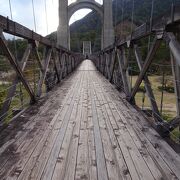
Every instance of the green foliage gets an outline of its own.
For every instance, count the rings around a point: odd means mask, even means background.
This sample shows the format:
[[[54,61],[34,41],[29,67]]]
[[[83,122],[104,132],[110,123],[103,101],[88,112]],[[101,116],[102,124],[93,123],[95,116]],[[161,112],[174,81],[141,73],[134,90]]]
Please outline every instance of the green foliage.
[[[77,21],[71,25],[71,38],[74,40],[71,40],[72,45],[71,46],[72,50],[76,49],[77,51],[77,43],[82,44],[82,42],[78,39],[79,37],[80,36],[82,40],[84,36],[88,34],[88,38],[83,40],[89,40],[90,37],[93,36],[94,32],[92,30],[96,31],[96,41],[97,42],[93,44],[99,44],[94,48],[94,52],[100,50],[100,46],[101,42],[100,40],[101,34],[101,20],[99,16],[96,12],[93,11],[93,12],[89,14],[81,20]],[[122,22],[122,7],[124,7],[124,12],[123,16],[124,16],[123,20],[129,20],[131,23],[132,11],[132,0],[125,0],[127,1],[119,0],[114,0],[113,3],[113,18],[114,26]],[[134,15],[134,23],[138,26],[150,20],[152,1],[150,0],[135,0]],[[153,17],[154,19],[168,11],[171,7],[172,0],[167,0],[163,1],[161,0],[157,0],[155,1]],[[157,59],[161,58],[158,56],[164,55],[163,60],[168,58],[168,56],[166,50],[162,49],[161,54],[157,55]],[[128,27],[127,26],[126,31],[130,32],[132,28]],[[174,0],[174,3],[177,4],[179,3],[179,0]],[[91,38],[92,44],[95,38]],[[76,33],[78,37],[77,39],[76,37],[75,39]],[[98,36],[99,39],[97,39]],[[76,43],[74,42],[77,41]],[[144,55],[146,54],[145,52]]]
[[[5,94],[5,92],[0,92],[0,110],[2,108],[2,104],[4,100]]]
[[[145,86],[143,85],[141,85],[138,90],[138,92],[142,92],[145,93],[146,91]]]
[[[23,56],[25,50],[27,46],[27,41],[25,40],[20,39],[14,40],[8,39],[7,42],[8,47],[13,55],[19,60],[21,60]],[[6,72],[10,70],[11,68],[10,64],[8,63],[7,58],[6,58],[2,49],[0,49],[0,71]]]
[[[170,122],[173,118],[174,117],[170,114],[164,113],[163,112],[162,117],[165,121]]]
[[[11,52],[19,61],[23,56],[24,52],[27,46],[27,41],[22,39],[12,40],[11,39],[7,40],[7,42],[8,46],[11,51]]]
[[[158,90],[161,91],[163,90],[169,93],[174,93],[175,92],[174,87],[175,86],[169,86],[161,87],[163,86],[158,86]]]
[[[7,94],[6,90],[5,89],[9,86],[7,85],[0,85],[0,109],[1,109],[4,101]]]
[[[8,65],[6,61],[7,61],[5,57],[1,55],[0,56],[0,73],[1,71],[6,72],[10,69],[10,65]]]
[[[77,21],[70,26],[71,45],[71,50],[74,51],[78,52],[82,52],[82,45],[83,41],[91,41],[92,49],[92,50],[97,51],[99,51],[101,48],[101,20],[99,16],[96,12],[93,12],[81,20]],[[97,18],[94,18],[95,17]]]
[[[163,85],[157,87],[160,92],[165,91],[169,93],[175,93],[174,85],[174,81],[170,79],[172,78],[169,78],[169,76],[165,76],[164,79],[164,86],[163,87],[161,86]],[[161,83],[163,83],[163,77],[162,76],[158,79],[159,83],[163,84]]]

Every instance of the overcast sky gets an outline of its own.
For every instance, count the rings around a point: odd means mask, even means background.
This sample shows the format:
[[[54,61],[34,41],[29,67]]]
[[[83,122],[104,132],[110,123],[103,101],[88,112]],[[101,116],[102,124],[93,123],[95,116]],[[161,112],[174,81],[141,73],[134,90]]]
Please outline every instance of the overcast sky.
[[[34,0],[35,16],[37,33],[41,34],[42,35],[46,35],[56,30],[58,25],[58,0]],[[33,19],[33,15],[32,0],[10,0],[11,2],[13,20],[35,31],[34,21]],[[0,15],[7,16],[11,19],[9,0],[0,0]],[[70,22],[70,24],[75,21],[82,18],[83,17],[91,11],[90,9],[82,9],[78,11],[71,17]],[[47,14],[48,30],[47,28],[45,8],[46,7],[47,7]],[[69,0],[69,4],[75,1],[77,0]],[[101,0],[96,0],[101,3],[103,1]],[[45,6],[45,2],[46,2],[46,6]]]

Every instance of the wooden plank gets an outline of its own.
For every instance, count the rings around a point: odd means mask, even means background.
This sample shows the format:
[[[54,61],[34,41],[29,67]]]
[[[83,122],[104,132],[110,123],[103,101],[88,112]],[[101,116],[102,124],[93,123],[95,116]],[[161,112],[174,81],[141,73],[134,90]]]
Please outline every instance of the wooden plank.
[[[87,129],[80,129],[80,136],[78,150],[77,161],[76,170],[75,179],[89,179],[89,175],[88,170],[89,166],[88,155],[88,133]]]
[[[108,56],[111,56],[107,53],[105,53],[105,60],[106,74],[106,78],[109,79],[110,77],[110,57]]]
[[[28,177],[28,176],[33,179],[33,178],[38,179],[38,175],[41,175],[41,171],[45,165],[43,164],[47,161],[45,157],[43,156],[48,157],[48,151],[50,154],[51,149],[51,145],[53,145],[60,128],[62,123],[63,117],[64,117],[70,102],[72,101],[72,96],[70,96],[71,94],[75,94],[71,92],[74,91],[74,87],[72,85],[71,91],[68,92],[69,96],[68,95],[64,102],[67,103],[68,103],[66,107],[64,104],[64,107],[58,111],[45,132],[41,140],[42,142],[43,143],[39,143],[31,156],[26,164],[25,169],[24,167],[23,171],[19,177],[19,179],[23,179],[24,176]],[[61,114],[62,118],[57,117]],[[48,135],[48,139],[46,135],[46,133]],[[47,142],[50,142],[48,145]],[[47,149],[48,148],[50,149]],[[38,173],[35,173],[36,172]]]
[[[96,151],[95,144],[94,133],[93,116],[92,111],[92,107],[90,95],[90,90],[89,92],[90,86],[90,81],[89,83],[90,79],[88,77],[87,79],[87,89],[88,89],[87,93],[88,111],[88,119],[87,117],[88,121],[87,125],[88,133],[88,148],[89,164],[89,179],[92,180],[97,180],[98,176],[97,178],[97,168]],[[89,77],[89,72],[88,75]]]
[[[34,47],[33,45],[34,54],[38,63],[40,69],[42,73],[44,72],[44,68],[41,61],[40,54],[39,55],[38,49],[39,43],[35,41],[34,42]]]
[[[109,80],[112,84],[115,68],[115,65],[117,61],[117,53],[116,49],[112,52],[111,57],[112,55],[111,59],[112,63],[111,68],[111,74]]]
[[[69,122],[66,132],[63,142],[63,143],[58,156],[53,174],[52,179],[56,180],[57,179],[64,179],[65,174],[66,172],[66,168],[67,158],[69,153],[69,149],[72,142],[73,136],[73,132],[76,122],[75,123],[77,113],[78,103],[78,97],[77,99],[73,108],[73,109]]]
[[[131,137],[126,128],[126,127],[121,126],[123,127],[120,128],[120,135],[122,136],[125,143],[127,147],[128,151],[132,158],[133,162],[138,174],[140,180],[141,179],[147,179],[151,180],[154,179],[154,178],[145,162],[137,148],[134,143]]]
[[[24,143],[27,137],[32,137],[27,139],[32,140],[34,130],[32,130],[36,127],[37,121],[38,123],[43,122],[43,126],[44,126],[47,119],[45,115],[42,115],[46,113],[44,112],[52,111],[52,106],[54,101],[56,100],[57,103],[57,98],[58,96],[61,101],[62,97],[63,99],[62,94],[59,96],[58,92],[54,93],[51,99],[51,101],[49,101],[42,106],[39,110],[39,112],[36,117],[31,116],[33,117],[30,119],[29,119],[28,123],[25,124],[25,126],[23,126],[24,130],[19,132],[15,137],[12,142],[10,146],[15,145],[15,147],[14,151],[16,152],[16,146],[19,150],[21,145],[22,148]],[[12,156],[13,157],[8,157],[7,162],[4,167],[5,168],[4,171],[11,171],[9,168],[12,162],[11,159],[15,158],[15,154],[11,154]],[[22,158],[24,153],[25,154],[25,156],[28,151],[28,148],[27,151],[23,152],[23,154],[21,154]],[[15,164],[13,168],[15,169],[17,168],[17,164]],[[0,165],[3,165],[2,158],[1,156],[1,163]],[[74,77],[72,77],[76,79],[77,73],[76,73]],[[60,90],[59,93],[63,93],[62,92],[63,90]],[[42,117],[40,120],[38,116]],[[72,85],[72,89],[74,90],[74,88]],[[28,135],[31,133],[31,136]],[[31,141],[28,142],[31,143]],[[25,116],[27,116],[26,114]],[[13,143],[14,141],[14,145]],[[19,167],[18,169],[20,169]],[[1,172],[0,174],[1,176]],[[71,92],[70,93],[71,95]],[[39,135],[40,137],[40,134]],[[22,170],[22,167],[21,168]]]
[[[130,124],[131,123],[127,121],[128,118],[127,117],[124,117],[121,119],[125,122],[123,123],[127,123],[127,128],[133,140],[142,156],[150,170],[152,174],[155,179],[162,179],[164,177],[168,177],[161,172],[161,167],[160,169],[158,165],[157,167],[157,163],[153,160],[155,159],[151,157],[152,152],[150,153],[147,148],[144,144],[145,141],[141,141],[138,135],[142,135],[140,131],[139,133],[139,130],[137,135],[134,130]]]
[[[105,117],[105,120],[108,131],[111,141],[114,153],[115,153],[117,163],[119,167],[119,179],[131,179],[131,177],[125,161],[121,150],[119,146],[118,147],[118,142],[116,137],[114,131],[118,130],[117,125],[116,123],[116,128],[113,128],[112,121],[111,123],[112,119],[109,115],[111,113],[111,117],[113,109],[109,106],[107,106],[105,105],[105,101],[108,101],[109,103],[109,100],[105,100],[104,95],[103,97],[104,92],[100,92],[102,93],[98,93],[99,95],[99,100],[101,97],[103,105],[102,107],[103,113]],[[111,112],[106,112],[108,111],[106,110],[110,110]],[[103,91],[103,89],[101,85],[102,90]],[[94,88],[97,89],[97,87]],[[114,114],[113,115],[114,117]]]
[[[96,154],[95,150],[94,137],[93,127],[92,123],[93,125],[92,118],[92,111],[88,116],[88,145],[89,161],[89,179],[92,180],[97,180],[97,169]],[[90,106],[91,106],[90,104],[89,109],[91,109]]]
[[[179,165],[178,158],[163,140],[158,136],[153,129],[144,122],[144,118],[124,99],[124,94],[120,94],[108,81],[96,71],[91,61],[84,61],[79,69],[70,81],[64,81],[68,84],[74,82],[62,104],[53,114],[51,122],[45,122],[42,128],[38,125],[36,131],[30,139],[25,138],[18,143],[18,151],[21,158],[12,168],[17,168],[17,171],[8,170],[6,177],[13,180],[20,179],[49,179],[127,179],[177,179]],[[58,93],[53,96],[56,101],[52,102],[51,97],[48,102],[40,109],[46,111],[53,105],[60,101]],[[37,116],[33,123],[28,126],[26,123],[26,127],[32,130],[35,126],[45,114],[41,112]],[[21,132],[16,138],[21,137]],[[63,91],[63,86],[60,87],[61,91]],[[160,143],[158,146],[153,142]],[[12,172],[16,173],[12,177]],[[5,166],[6,172],[8,166]]]
[[[129,132],[129,133],[137,147],[139,152],[140,152],[147,165],[152,173],[152,175],[153,175],[155,179],[161,179],[162,177],[161,173],[160,172],[156,166],[156,165],[153,160],[150,156],[146,148],[145,148],[143,143],[139,140],[135,134],[133,129],[132,128],[129,121],[128,123],[127,120],[128,118],[123,116],[122,114],[121,116],[121,112],[118,112],[116,111],[118,116],[116,116],[117,120],[115,121],[120,122],[126,126]],[[116,110],[116,106],[115,107],[113,103],[112,105],[112,108]],[[106,98],[109,98],[107,97],[109,96],[105,95]],[[121,120],[118,119],[120,118]],[[118,114],[120,113],[120,115]]]
[[[123,87],[127,97],[129,96],[130,92],[129,83],[127,78],[126,73],[124,66],[123,59],[123,51],[121,50],[117,50],[117,58],[119,66],[118,65],[119,69],[119,70],[121,74],[123,83]]]
[[[133,116],[135,121],[136,119],[137,125],[138,125],[140,129],[146,129],[144,132],[145,137],[147,137],[147,138],[155,148],[156,150],[167,164],[177,177],[180,177],[178,169],[180,168],[180,158],[179,156],[164,140],[154,129],[152,129],[148,123],[142,115],[134,109],[135,112],[134,116]],[[133,109],[129,104],[128,103],[128,107],[131,109]],[[133,111],[129,111],[129,113],[133,113]]]
[[[78,150],[79,139],[80,133],[80,128],[82,117],[82,106],[83,96],[81,96],[80,103],[78,105],[78,110],[77,114],[76,118],[77,117],[75,121],[76,121],[76,123],[73,134],[73,139],[70,147],[69,150],[68,159],[67,157],[66,173],[64,177],[64,180],[74,179],[76,171],[76,165]],[[80,74],[82,75],[80,76],[85,76],[84,72]],[[83,88],[80,93],[83,94]]]
[[[40,154],[42,149],[41,149],[44,144],[46,141],[47,137],[46,135],[47,133],[45,132],[41,140],[42,142],[43,143],[38,143],[38,145],[37,146],[33,146],[36,148],[31,156],[30,160],[28,157],[27,161],[28,159],[28,163],[27,163],[25,168],[19,177],[20,180],[22,178],[23,180],[25,175],[28,179],[28,173],[31,173],[32,166],[35,162],[35,160],[40,156],[36,155],[39,153]],[[50,125],[47,129],[48,132],[51,131],[53,123],[50,123]],[[22,169],[24,165],[21,164],[21,167],[19,164],[18,166],[22,168],[20,169]],[[55,128],[59,127],[58,126],[58,123],[57,121]],[[38,168],[36,167],[38,169],[41,167],[39,163],[39,165]],[[23,161],[26,162],[24,158],[23,157]],[[58,114],[62,112],[60,110]],[[57,117],[54,118],[57,119]],[[54,120],[51,121],[54,122]],[[56,130],[53,131],[56,132]],[[52,136],[50,135],[49,135],[50,137]],[[73,87],[72,88],[73,90]]]
[[[97,111],[96,109],[96,105],[94,97],[94,94],[92,89],[90,89],[90,93],[92,106],[93,117],[94,131],[95,140],[96,154],[97,162],[98,176],[98,180],[108,180],[108,175],[107,175],[105,159],[103,151],[103,146],[101,138],[100,129],[98,121]]]
[[[150,171],[154,172],[154,176],[158,179],[158,177],[161,177],[161,173],[162,173],[163,176],[167,177],[171,178],[169,177],[173,178],[172,172],[169,170],[168,169],[167,165],[164,163],[162,159],[160,159],[159,155],[158,155],[154,155],[154,158],[150,158],[152,157],[150,156],[146,162],[148,162],[148,167],[152,170]],[[158,160],[156,163],[155,158],[156,156],[157,156],[157,157],[161,163],[160,162],[160,166],[162,163],[162,168],[160,168],[158,164],[158,167],[157,164]],[[165,169],[167,169],[165,171],[160,173],[158,172],[157,167],[161,170],[164,168]],[[153,153],[157,154],[156,149],[155,151],[155,147],[152,154],[152,152],[149,152],[150,155],[152,155]],[[138,145],[136,140],[138,139],[136,138],[137,139],[133,141],[137,144],[135,145],[138,146]],[[135,121],[131,120],[128,125],[132,123],[133,122]],[[116,98],[118,97],[114,98],[116,99],[117,102],[118,100],[118,105],[120,101]],[[120,105],[120,109],[123,109],[127,106],[125,106],[123,105],[124,108],[122,108]],[[108,97],[108,94],[106,93],[105,97]],[[130,134],[133,134],[133,131],[130,131]],[[143,138],[143,135],[140,135],[141,138]],[[165,174],[166,173],[170,176],[168,176]],[[146,160],[146,157],[142,157],[145,158]],[[148,147],[147,150],[149,150]],[[143,145],[143,140],[142,143]],[[151,161],[153,160],[154,162]],[[116,105],[115,107],[117,107]],[[133,138],[135,138],[134,136]],[[145,156],[147,156],[146,154]],[[126,113],[127,115],[127,112]],[[151,149],[152,151],[152,148]]]
[[[122,153],[123,153],[122,158],[122,159],[124,159],[119,162],[123,162],[125,158],[125,163],[123,163],[119,166],[125,166],[120,170],[125,170],[122,172],[121,173],[125,180],[127,177],[127,179],[139,179],[139,177],[134,166],[133,162],[129,153],[126,147],[126,145],[122,139],[121,139],[119,134],[119,130],[115,129],[113,133],[114,134],[113,136],[117,136],[114,138],[118,140],[115,140],[116,142],[119,141],[118,142],[120,146],[119,146],[115,144],[114,143],[115,147],[120,147],[119,151]],[[121,154],[118,154],[118,158],[121,158]],[[131,174],[131,178],[130,177],[129,175],[128,177],[129,172]],[[96,86],[95,90],[97,88]],[[128,169],[126,167],[127,165]],[[115,135],[114,133],[115,131]],[[112,133],[110,134],[112,135]]]
[[[64,63],[65,73],[64,73],[66,77],[68,74],[68,54],[65,53],[64,58]]]
[[[79,81],[77,80],[74,89],[73,87],[73,91],[70,95],[69,94],[70,98],[66,103],[64,106],[65,110],[62,112],[60,117],[59,118],[59,125],[58,123],[55,127],[55,130],[57,130],[57,134],[58,134],[62,125],[63,120],[65,117],[69,108],[69,107],[73,102],[74,97],[76,92],[76,88],[80,87],[79,86],[79,83],[81,83],[81,76],[79,80]],[[38,175],[37,179],[43,178],[41,177],[48,160],[49,157],[54,143],[50,143],[54,140],[57,140],[57,136],[55,137],[53,139],[53,137],[48,141],[49,143],[48,142],[48,147],[46,148],[44,153],[43,153],[41,158],[42,160],[39,160],[40,163],[41,161],[42,166],[40,170],[39,168],[39,171],[34,173],[34,174]],[[39,162],[37,165],[37,167],[39,167]],[[33,169],[36,171],[37,168]],[[44,161],[43,158],[44,158],[45,158]]]
[[[27,128],[31,128],[30,129],[31,130],[29,134],[30,137],[28,139],[28,133],[23,134],[24,139],[22,143],[21,143],[16,151],[16,152],[21,154],[21,158],[19,162],[16,162],[18,163],[14,165],[11,175],[12,175],[13,179],[16,179],[22,170],[33,150],[33,147],[36,148],[36,141],[37,143],[39,138],[40,139],[42,135],[42,129],[39,128],[39,131],[36,131],[36,134],[33,134],[31,133],[32,129],[31,129],[34,126],[30,125],[32,126],[28,126]],[[47,126],[43,126],[46,124],[44,120],[44,122],[42,128],[46,129],[44,128]],[[46,110],[46,108],[44,108],[45,112],[47,112],[47,110],[49,107],[48,105]],[[18,142],[22,137],[21,135],[19,139],[18,137]],[[36,120],[35,122],[34,121],[35,125],[37,124]],[[33,138],[34,135],[37,138]],[[43,122],[43,118],[41,118],[42,120]],[[32,122],[31,120],[31,124],[33,124]],[[17,145],[17,141],[15,141],[16,143]],[[22,141],[21,139],[20,143]],[[24,147],[26,146],[27,148]]]
[[[47,53],[44,61],[44,65],[43,69],[44,69],[43,73],[42,73],[38,84],[37,95],[39,98],[41,96],[42,90],[42,86],[46,77],[46,74],[48,69],[49,63],[51,59],[51,57],[52,49],[47,49]]]
[[[141,140],[144,136],[146,140],[142,141],[142,143],[145,142],[147,142],[149,146],[146,148],[151,156],[156,165],[159,169],[163,175],[171,179],[176,179],[175,175],[174,174],[175,171],[173,170],[172,172],[169,168],[169,167],[172,168],[176,163],[176,169],[178,168],[177,165],[179,165],[179,164],[178,160],[177,161],[173,166],[171,164],[168,168],[167,164],[169,163],[170,164],[173,162],[166,159],[169,159],[166,157],[170,157],[174,156],[177,157],[172,159],[178,159],[180,159],[179,158],[174,151],[170,148],[168,144],[164,142],[164,140],[157,138],[156,139],[161,142],[159,143],[162,144],[163,142],[163,150],[168,149],[168,151],[172,151],[168,153],[167,152],[163,155],[161,151],[157,152],[157,149],[155,144],[159,142],[154,142],[155,140],[153,139],[152,135],[149,134],[149,131],[148,132],[144,131],[142,135],[140,135],[142,131],[144,128],[151,129],[150,125],[147,126],[148,123],[142,118],[142,119],[140,118],[140,114],[137,118],[136,123],[132,119],[132,121],[128,123],[132,124],[132,123],[137,126],[139,122],[139,118],[142,122],[146,124],[137,130],[137,134]],[[118,107],[120,106],[118,105],[121,101],[122,99],[119,100],[118,99],[117,96],[115,98],[116,101],[118,100],[118,103],[116,106],[117,107],[121,109],[124,107],[123,110],[126,107],[124,103],[123,106]],[[133,108],[127,103],[125,104],[129,106],[127,107],[131,107],[131,111],[128,111],[130,114]],[[138,116],[133,114],[130,115],[129,118]],[[151,140],[148,138],[147,139],[146,132],[151,138],[152,136]],[[155,137],[159,137],[159,136],[156,132],[154,136]],[[133,112],[134,112],[137,114],[137,112],[134,108]],[[151,149],[149,152],[148,148],[152,148]],[[154,130],[151,131],[155,132]],[[124,113],[127,114],[127,112]],[[155,159],[158,158],[158,160]],[[143,135],[144,134],[145,132],[145,135]],[[134,130],[136,130],[135,128]],[[162,151],[162,148],[161,149]]]
[[[151,164],[148,163],[149,167],[150,167],[152,172],[156,172],[154,174],[154,176],[159,176],[158,173],[159,170],[163,177],[166,177],[166,179],[176,179],[176,176],[175,178],[174,174],[167,165],[166,163],[161,156],[162,155],[158,153],[156,149],[146,137],[142,131],[142,129],[139,129],[137,126],[136,122],[133,121],[131,124],[131,126],[133,122],[134,132],[135,130],[136,134],[140,140],[143,145],[142,147],[145,147],[148,152],[148,153],[153,161],[155,162]],[[154,165],[152,164],[155,164],[155,170],[153,167]],[[130,117],[126,119],[130,119]],[[143,152],[144,154],[146,153],[144,152]],[[148,162],[147,160],[146,162]]]
[[[99,121],[100,130],[101,134],[101,137],[103,145],[104,154],[106,162],[108,177],[108,178],[113,180],[120,179],[121,175],[119,173],[119,169],[117,164],[117,160],[114,153],[114,147],[111,142],[109,135],[109,131],[108,133],[107,128],[105,121],[104,122],[105,117],[103,115],[100,105],[98,101],[96,101],[97,113]],[[96,89],[95,87],[94,89]]]
[[[84,73],[86,74],[85,77],[86,77],[83,83],[83,91],[82,93],[84,97],[83,96],[82,107],[82,112],[81,121],[79,137],[78,150],[77,159],[76,168],[75,179],[89,179],[89,172],[88,174],[89,167],[88,150],[88,137],[87,122],[88,118],[87,111],[87,89],[87,72]]]
[[[62,57],[62,77],[63,79],[66,75],[65,72],[66,74],[66,69],[65,62],[66,64],[65,60],[66,62],[65,58],[65,54],[63,54]]]
[[[56,161],[58,157],[59,152],[62,145],[63,140],[68,124],[68,123],[70,119],[71,115],[75,102],[75,97],[78,96],[80,92],[81,88],[81,83],[80,81],[79,88],[78,87],[76,88],[80,90],[77,92],[76,90],[76,96],[72,98],[74,99],[73,100],[69,106],[69,107],[64,117],[63,122],[58,134],[54,145],[51,151],[51,153],[41,178],[43,179],[47,179],[47,180],[51,179],[53,175],[53,171],[55,166]]]
[[[60,80],[64,79],[63,78],[63,74],[64,64],[64,56],[62,52],[59,57],[60,69]]]
[[[59,57],[57,53],[57,51],[53,50],[53,58],[52,58],[55,72],[57,77],[57,83],[61,82],[60,81],[60,76],[57,65],[56,63]]]

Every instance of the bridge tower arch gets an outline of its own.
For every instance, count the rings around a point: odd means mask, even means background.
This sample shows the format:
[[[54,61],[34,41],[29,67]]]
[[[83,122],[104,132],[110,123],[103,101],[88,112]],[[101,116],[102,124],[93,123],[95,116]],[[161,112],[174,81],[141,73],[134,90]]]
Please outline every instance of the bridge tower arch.
[[[63,47],[70,49],[69,23],[70,17],[78,10],[84,8],[88,8],[94,10],[100,15],[102,22],[102,32],[101,49],[103,49],[114,43],[114,30],[113,26],[112,9],[112,0],[103,0],[103,5],[101,5],[94,0],[78,0],[75,2],[69,5],[68,4],[68,0],[59,0],[59,24],[57,32],[57,44]]]

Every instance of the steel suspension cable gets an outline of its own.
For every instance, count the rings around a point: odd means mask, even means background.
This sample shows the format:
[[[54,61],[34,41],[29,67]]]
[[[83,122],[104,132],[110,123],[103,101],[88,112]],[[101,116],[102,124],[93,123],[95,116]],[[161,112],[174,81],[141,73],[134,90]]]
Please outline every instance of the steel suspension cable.
[[[134,22],[134,12],[135,4],[135,0],[133,0],[132,6],[132,10],[131,23],[131,34],[132,36]]]
[[[100,38],[98,35],[97,31],[96,30],[94,43],[93,45],[92,52],[95,52],[95,48],[97,44],[97,43]],[[97,30],[98,29],[98,25],[100,24],[96,23],[96,25],[95,29]]]
[[[154,2],[156,1],[152,0],[151,4],[151,8],[150,19],[150,30],[152,30],[153,19],[154,11]]]
[[[123,28],[124,22],[123,24],[124,18],[124,0],[122,0],[122,8],[120,9],[122,9],[121,22],[121,26],[120,39],[121,37],[123,32]]]
[[[80,40],[78,38],[77,32],[75,30],[75,38],[77,45],[79,53],[80,52],[81,52],[80,44]],[[74,13],[74,22],[76,26],[77,18],[76,20],[76,15]],[[70,28],[70,27],[69,26],[69,28]]]
[[[34,24],[35,32],[37,32],[36,22],[35,9],[34,4],[34,0],[32,0],[32,3],[33,15]]]
[[[18,58],[17,55],[17,47],[15,35],[13,37],[14,47],[16,60]],[[13,21],[14,20],[13,17],[12,9],[11,0],[9,0],[9,7],[11,19]]]
[[[115,44],[117,40],[117,30],[118,32],[117,27],[117,1],[119,0],[116,0],[116,2],[115,7],[116,5],[115,10],[114,22],[115,28]]]
[[[11,20],[13,20],[12,9],[11,0],[9,0],[9,6],[10,12]]]
[[[44,0],[45,11],[46,21],[46,25],[47,35],[48,33],[48,21],[47,8],[47,4],[46,0]]]
[[[154,8],[154,4],[155,0],[152,0],[151,3],[151,7],[150,20],[150,31],[152,31],[153,22]],[[148,41],[148,52],[150,50],[151,40],[151,36],[149,36]]]

